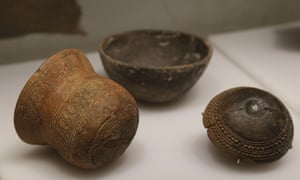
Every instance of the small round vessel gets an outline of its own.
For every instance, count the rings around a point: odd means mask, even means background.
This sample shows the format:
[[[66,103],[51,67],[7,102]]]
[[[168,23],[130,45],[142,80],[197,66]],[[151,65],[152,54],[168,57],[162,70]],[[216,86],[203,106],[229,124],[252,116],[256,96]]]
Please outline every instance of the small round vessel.
[[[105,39],[99,47],[99,51],[103,65],[106,71],[111,78],[119,83],[127,89],[136,99],[147,102],[158,103],[170,101],[179,97],[186,93],[198,80],[206,68],[212,55],[212,46],[205,40],[196,36],[180,32],[156,30],[138,30],[110,36]]]
[[[276,160],[282,157],[292,146],[293,134],[293,125],[291,117],[287,109],[281,101],[273,95],[265,91],[256,88],[248,87],[239,87],[227,90],[219,94],[212,99],[207,106],[203,115],[203,121],[204,125],[207,130],[208,136],[214,145],[230,156],[234,157],[236,159],[245,159],[257,162],[268,162]]]

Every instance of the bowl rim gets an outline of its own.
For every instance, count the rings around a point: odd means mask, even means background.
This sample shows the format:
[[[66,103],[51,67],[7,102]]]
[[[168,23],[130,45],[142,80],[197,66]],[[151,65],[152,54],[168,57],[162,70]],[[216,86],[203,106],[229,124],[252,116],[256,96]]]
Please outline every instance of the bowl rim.
[[[213,47],[211,42],[206,38],[200,37],[196,35],[188,33],[181,31],[166,30],[152,29],[139,29],[141,30],[136,30],[126,31],[121,33],[113,34],[108,36],[99,44],[98,49],[100,56],[104,56],[105,58],[100,57],[102,61],[109,61],[116,64],[123,66],[130,67],[138,69],[142,69],[161,70],[171,70],[186,69],[184,68],[190,69],[195,67],[196,66],[207,65],[209,62],[212,56]],[[111,57],[106,51],[107,46],[116,39],[123,36],[134,33],[139,33],[141,32],[151,32],[149,33],[155,32],[164,33],[181,34],[187,36],[192,37],[200,41],[204,44],[203,45],[207,47],[207,54],[201,58],[197,61],[187,64],[168,66],[151,66],[137,65],[133,65],[129,63],[127,63],[119,59]]]

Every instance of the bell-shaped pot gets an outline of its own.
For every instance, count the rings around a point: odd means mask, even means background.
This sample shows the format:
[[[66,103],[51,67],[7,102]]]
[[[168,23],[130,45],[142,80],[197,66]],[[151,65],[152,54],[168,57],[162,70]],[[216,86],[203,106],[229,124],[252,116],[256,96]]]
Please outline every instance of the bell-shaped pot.
[[[16,130],[20,138],[24,141],[31,144],[46,145],[51,145],[65,159],[73,165],[84,168],[95,168],[103,166],[120,156],[126,149],[135,135],[138,124],[138,109],[134,98],[121,86],[111,80],[96,74],[85,55],[79,51],[74,49],[67,49],[57,53],[44,62],[28,81],[21,92],[16,105],[14,120]]]

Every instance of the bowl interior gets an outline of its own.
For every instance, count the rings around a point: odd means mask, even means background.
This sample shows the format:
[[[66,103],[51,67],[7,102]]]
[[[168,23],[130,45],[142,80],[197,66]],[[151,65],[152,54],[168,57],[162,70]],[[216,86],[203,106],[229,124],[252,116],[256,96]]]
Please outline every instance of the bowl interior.
[[[104,48],[105,53],[112,58],[119,61],[129,64],[133,66],[150,67],[180,66],[183,65],[192,64],[200,61],[209,54],[209,48],[205,42],[201,39],[187,34],[177,32],[157,31],[135,31],[126,33],[112,37],[108,42]]]

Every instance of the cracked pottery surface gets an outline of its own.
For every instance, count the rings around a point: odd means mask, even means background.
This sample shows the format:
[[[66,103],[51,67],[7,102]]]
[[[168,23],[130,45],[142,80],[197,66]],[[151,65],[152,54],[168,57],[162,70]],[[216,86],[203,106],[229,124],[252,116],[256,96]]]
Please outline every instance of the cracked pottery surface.
[[[259,162],[268,162],[276,160],[280,158],[292,147],[293,133],[293,125],[291,117],[287,109],[278,98],[267,92],[256,88],[246,87],[238,87],[224,91],[213,98],[207,106],[203,116],[203,122],[207,132],[208,136],[214,145],[219,148],[228,155],[238,159],[244,159]]]

